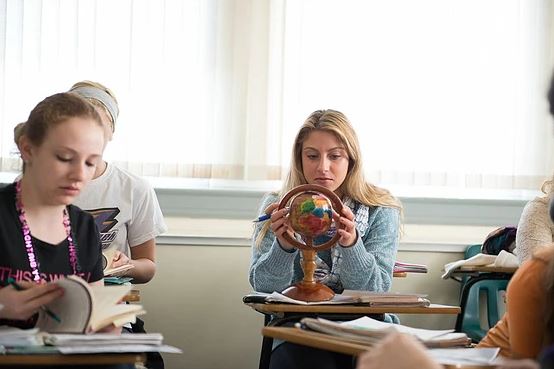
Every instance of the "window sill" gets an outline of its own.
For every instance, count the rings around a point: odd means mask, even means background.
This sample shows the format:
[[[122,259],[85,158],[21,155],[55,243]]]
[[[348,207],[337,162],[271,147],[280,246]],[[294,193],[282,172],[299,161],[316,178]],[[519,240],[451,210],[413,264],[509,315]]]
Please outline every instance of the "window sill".
[[[234,247],[251,247],[252,222],[248,220],[165,217],[169,229],[167,233],[157,238],[157,243],[161,245]],[[470,226],[421,225],[406,224],[403,228],[403,235],[399,247],[399,251],[419,252],[463,252],[468,245],[480,243],[484,240],[487,234],[491,231],[491,227]]]

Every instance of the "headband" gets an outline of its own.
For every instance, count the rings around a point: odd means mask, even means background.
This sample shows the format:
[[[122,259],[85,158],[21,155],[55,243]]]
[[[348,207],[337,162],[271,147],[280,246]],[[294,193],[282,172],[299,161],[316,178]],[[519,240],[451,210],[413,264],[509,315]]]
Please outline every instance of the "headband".
[[[118,104],[113,97],[103,90],[96,87],[88,86],[80,86],[70,90],[70,92],[74,92],[84,98],[93,99],[101,103],[107,110],[111,117],[114,124],[115,125],[119,112]]]

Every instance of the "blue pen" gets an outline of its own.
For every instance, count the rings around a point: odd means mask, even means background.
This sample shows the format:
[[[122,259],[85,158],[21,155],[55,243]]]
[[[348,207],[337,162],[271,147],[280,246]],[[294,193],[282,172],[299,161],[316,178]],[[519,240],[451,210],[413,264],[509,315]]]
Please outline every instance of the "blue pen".
[[[265,214],[261,216],[256,219],[253,220],[253,222],[262,222],[267,220],[271,218],[271,214]]]
[[[43,305],[39,307],[42,308],[40,309],[46,313],[46,314],[59,323],[61,323],[61,319],[54,313]],[[12,285],[17,291],[23,291],[24,289],[18,283],[17,285],[16,281],[12,278],[11,277],[7,279],[8,284]]]
[[[272,214],[265,214],[258,217],[258,218],[253,220],[253,222],[262,222],[270,219]],[[288,205],[285,209],[289,209]]]

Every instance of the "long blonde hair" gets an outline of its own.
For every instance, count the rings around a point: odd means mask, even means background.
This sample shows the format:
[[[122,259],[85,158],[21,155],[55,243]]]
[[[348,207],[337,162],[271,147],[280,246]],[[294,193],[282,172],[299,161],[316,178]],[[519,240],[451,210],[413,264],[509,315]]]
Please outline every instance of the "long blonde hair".
[[[293,145],[290,169],[280,191],[277,195],[282,195],[295,187],[307,183],[302,166],[302,153],[303,143],[312,132],[317,131],[330,132],[344,145],[349,159],[348,172],[344,181],[335,192],[341,193],[344,197],[348,197],[367,206],[379,206],[395,208],[402,212],[401,202],[393,196],[388,190],[378,187],[366,181],[363,172],[363,166],[359,141],[353,128],[346,116],[337,110],[316,110],[305,120],[296,137]],[[259,245],[269,229],[270,223],[266,222],[259,233],[255,243]]]

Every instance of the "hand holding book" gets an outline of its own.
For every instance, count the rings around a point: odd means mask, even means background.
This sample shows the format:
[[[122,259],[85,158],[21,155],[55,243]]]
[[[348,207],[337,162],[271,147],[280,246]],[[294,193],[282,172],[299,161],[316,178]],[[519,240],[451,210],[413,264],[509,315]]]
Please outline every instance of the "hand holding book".
[[[8,279],[9,286],[0,288],[0,303],[3,307],[0,312],[0,318],[20,320],[25,320],[32,316],[40,309],[45,309],[44,305],[62,296],[64,292],[63,289],[56,285],[38,284],[31,282],[26,282],[22,281],[17,283],[12,279]]]
[[[121,299],[127,294],[132,287],[131,285],[108,286],[91,286],[82,279],[76,276],[69,276],[54,282],[65,290],[63,296],[45,306],[60,318],[62,323],[54,321],[48,314],[40,313],[36,326],[43,331],[58,333],[81,333],[94,332],[110,326],[119,327],[126,323],[135,321],[137,315],[145,313],[141,305],[133,304],[120,304]]]
[[[130,263],[130,259],[123,253],[114,249],[109,249],[102,252],[103,259],[104,271],[104,276],[121,276],[126,271],[135,267]]]

